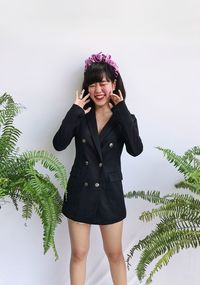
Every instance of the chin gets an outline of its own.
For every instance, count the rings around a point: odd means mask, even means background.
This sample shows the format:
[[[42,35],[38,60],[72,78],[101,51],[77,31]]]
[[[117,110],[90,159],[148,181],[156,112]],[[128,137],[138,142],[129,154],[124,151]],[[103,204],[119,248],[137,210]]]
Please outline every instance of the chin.
[[[95,100],[95,104],[98,105],[102,105],[100,106],[107,104],[109,102],[110,98],[107,98],[105,97],[101,100]]]
[[[101,102],[95,102],[95,105],[101,107],[108,104],[108,101],[104,100]]]

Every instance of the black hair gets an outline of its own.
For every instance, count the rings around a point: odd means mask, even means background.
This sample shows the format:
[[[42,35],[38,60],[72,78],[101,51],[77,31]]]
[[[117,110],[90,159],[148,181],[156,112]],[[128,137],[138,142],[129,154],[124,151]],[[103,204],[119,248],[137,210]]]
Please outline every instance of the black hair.
[[[101,82],[104,76],[105,76],[107,80],[112,82],[113,84],[116,79],[116,87],[114,92],[115,94],[119,94],[118,90],[120,90],[125,100],[126,94],[123,82],[121,77],[119,73],[116,76],[115,70],[112,66],[105,62],[95,62],[90,65],[84,73],[84,78],[82,86],[82,89],[84,89],[84,95],[87,95],[88,93],[88,87],[89,85],[97,82]]]

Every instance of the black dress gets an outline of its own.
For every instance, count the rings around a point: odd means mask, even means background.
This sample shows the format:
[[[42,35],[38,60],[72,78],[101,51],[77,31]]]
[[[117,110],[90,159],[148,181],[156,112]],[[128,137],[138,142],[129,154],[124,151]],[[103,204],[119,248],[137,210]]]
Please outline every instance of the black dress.
[[[62,123],[53,140],[53,144],[56,150],[60,151],[66,148],[70,143],[73,137],[75,138],[76,154],[68,182],[66,194],[64,196],[63,207],[62,211],[65,216],[73,220],[84,223],[93,224],[111,224],[120,221],[126,217],[126,212],[122,184],[121,162],[120,160],[122,151],[124,144],[128,153],[133,156],[137,156],[142,152],[143,148],[142,142],[139,135],[136,117],[130,113],[124,101],[122,101],[112,108],[113,113],[110,119],[98,135],[95,112],[93,108],[86,116],[84,110],[80,107],[74,104],[67,113]]]

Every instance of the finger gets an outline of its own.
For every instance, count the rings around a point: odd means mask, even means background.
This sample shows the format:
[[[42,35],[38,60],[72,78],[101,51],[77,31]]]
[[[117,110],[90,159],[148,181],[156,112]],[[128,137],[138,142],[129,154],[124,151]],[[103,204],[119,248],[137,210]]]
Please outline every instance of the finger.
[[[119,96],[120,95],[113,94],[112,93],[111,98],[114,103],[114,105],[118,104],[121,100]]]
[[[85,110],[85,114],[89,113],[91,109],[91,107],[90,107]]]
[[[121,99],[123,100],[123,96],[121,90],[119,88],[118,90],[120,98]]]
[[[110,110],[111,109],[113,108],[113,104],[111,103],[109,103]]]
[[[79,93],[77,89],[76,92],[76,99],[79,99]]]
[[[90,96],[90,94],[86,94],[88,95],[84,96],[83,100],[87,100]]]
[[[90,99],[89,99],[85,101],[85,105],[86,104],[90,102]]]
[[[83,89],[81,92],[80,96],[79,97],[81,100],[83,97],[83,95],[85,90]]]
[[[113,93],[114,94],[111,94],[112,99],[114,100],[118,100],[119,98],[119,96]]]

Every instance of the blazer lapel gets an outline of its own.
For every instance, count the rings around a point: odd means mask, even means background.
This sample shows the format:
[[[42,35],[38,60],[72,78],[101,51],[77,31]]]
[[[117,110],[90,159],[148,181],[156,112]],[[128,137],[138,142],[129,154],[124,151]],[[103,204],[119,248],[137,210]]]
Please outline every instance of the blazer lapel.
[[[94,144],[99,155],[102,162],[102,154],[100,144],[99,136],[97,128],[96,118],[95,114],[95,110],[92,108],[90,112],[86,115],[87,122],[88,124],[89,130],[91,134]]]
[[[116,126],[116,125],[114,122],[113,114],[112,116],[103,128],[99,135],[100,142],[102,142],[110,133]]]

